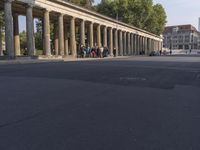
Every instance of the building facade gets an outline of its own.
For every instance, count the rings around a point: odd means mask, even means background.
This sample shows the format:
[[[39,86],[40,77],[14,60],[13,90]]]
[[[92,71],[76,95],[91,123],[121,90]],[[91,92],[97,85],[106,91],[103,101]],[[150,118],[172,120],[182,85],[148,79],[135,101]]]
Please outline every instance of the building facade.
[[[198,30],[200,33],[200,16],[198,19]]]
[[[137,55],[144,51],[147,56],[152,50],[161,50],[162,48],[163,39],[161,37],[141,29],[137,28],[116,20],[110,18],[100,14],[81,7],[75,5],[65,1],[66,0],[0,0],[0,10],[4,11],[5,17],[5,40],[7,53],[10,58],[15,58],[15,56],[20,56],[20,50],[19,29],[18,16],[23,15],[26,17],[27,45],[28,56],[35,56],[36,52],[35,47],[34,30],[34,26],[33,19],[37,18],[42,20],[43,44],[43,54],[47,56],[53,56],[51,55],[62,56],[66,56],[70,55],[76,58],[77,54],[78,44],[87,45],[91,47],[97,46],[98,47],[104,46],[109,47],[110,52],[111,56],[113,48],[116,48],[117,52],[117,55]],[[53,24],[54,30],[54,41],[51,40],[50,31],[50,24]],[[51,44],[53,42],[54,47],[52,49]],[[79,34],[76,34],[78,30]]]
[[[199,49],[200,45],[199,44],[200,34],[194,26],[190,25],[180,25],[176,26],[171,26],[165,27],[164,34],[163,33],[164,38],[163,45],[165,48],[174,49],[181,49],[185,50],[192,49]]]

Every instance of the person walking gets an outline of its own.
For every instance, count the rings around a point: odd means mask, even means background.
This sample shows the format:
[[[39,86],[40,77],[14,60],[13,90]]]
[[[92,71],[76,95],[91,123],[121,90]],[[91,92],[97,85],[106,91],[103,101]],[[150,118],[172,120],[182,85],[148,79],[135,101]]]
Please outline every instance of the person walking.
[[[170,55],[172,55],[172,50],[170,48]]]
[[[103,53],[104,49],[102,46],[100,49],[100,57],[102,58],[103,57]]]
[[[91,50],[89,46],[87,46],[86,51],[86,57],[90,57],[90,54]]]

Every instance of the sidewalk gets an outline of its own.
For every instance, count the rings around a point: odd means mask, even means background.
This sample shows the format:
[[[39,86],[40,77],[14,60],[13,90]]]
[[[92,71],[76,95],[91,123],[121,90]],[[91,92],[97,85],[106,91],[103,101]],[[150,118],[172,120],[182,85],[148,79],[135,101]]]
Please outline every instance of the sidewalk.
[[[6,59],[0,59],[0,65],[5,64],[25,64],[40,63],[44,63],[61,62],[67,62],[84,61],[92,61],[97,60],[95,61],[108,60],[118,58],[128,58],[131,56],[125,56],[111,57],[113,56],[102,58],[76,58],[68,56],[68,57],[61,58],[63,57],[55,58],[50,58],[40,57],[36,58],[26,57],[20,57],[12,60]]]
[[[80,58],[66,57],[62,60],[64,60],[64,62],[77,61],[92,61],[97,60],[95,61],[107,60],[119,58],[129,58],[132,56],[116,56],[118,57],[108,56],[110,57],[98,58]]]

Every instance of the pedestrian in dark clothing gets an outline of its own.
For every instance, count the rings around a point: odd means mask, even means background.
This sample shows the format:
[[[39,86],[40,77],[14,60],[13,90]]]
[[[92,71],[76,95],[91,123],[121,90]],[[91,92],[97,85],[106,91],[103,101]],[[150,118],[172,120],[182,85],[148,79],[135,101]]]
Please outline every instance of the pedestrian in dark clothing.
[[[97,57],[100,57],[101,55],[100,48],[98,46],[97,51]]]
[[[116,57],[116,48],[114,48],[113,51],[113,56]]]
[[[109,53],[109,51],[107,47],[104,47],[103,50],[103,57],[107,57]]]
[[[85,51],[85,47],[82,45],[81,44],[80,53],[81,58],[84,58]]]

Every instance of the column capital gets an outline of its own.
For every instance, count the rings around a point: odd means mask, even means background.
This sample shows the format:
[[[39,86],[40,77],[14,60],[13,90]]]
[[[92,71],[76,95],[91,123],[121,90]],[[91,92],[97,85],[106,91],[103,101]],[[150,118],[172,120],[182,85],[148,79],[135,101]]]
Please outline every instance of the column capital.
[[[33,8],[34,6],[34,4],[32,3],[27,3],[26,6],[26,8]]]
[[[73,16],[70,16],[70,17],[71,20],[75,20],[77,18]]]
[[[59,17],[63,17],[65,15],[63,13],[59,13]]]
[[[50,12],[52,10],[50,9],[47,8],[43,9],[43,12]]]

